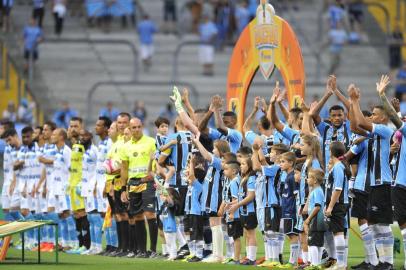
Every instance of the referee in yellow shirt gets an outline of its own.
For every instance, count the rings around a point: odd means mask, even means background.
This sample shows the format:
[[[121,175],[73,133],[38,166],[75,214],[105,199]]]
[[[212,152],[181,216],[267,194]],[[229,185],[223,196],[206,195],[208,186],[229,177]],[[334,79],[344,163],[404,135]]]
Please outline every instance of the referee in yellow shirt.
[[[143,125],[140,119],[133,117],[130,121],[131,140],[126,143],[121,154],[122,165],[121,176],[123,185],[121,198],[123,202],[129,201],[129,226],[130,252],[127,257],[147,258],[156,256],[156,245],[158,228],[155,211],[155,205],[156,201],[155,194],[155,190],[153,184],[153,177],[149,169],[152,165],[154,155],[156,148],[154,139],[143,134]],[[145,221],[145,217],[148,222],[151,245],[151,252],[149,255],[146,249],[147,235]]]

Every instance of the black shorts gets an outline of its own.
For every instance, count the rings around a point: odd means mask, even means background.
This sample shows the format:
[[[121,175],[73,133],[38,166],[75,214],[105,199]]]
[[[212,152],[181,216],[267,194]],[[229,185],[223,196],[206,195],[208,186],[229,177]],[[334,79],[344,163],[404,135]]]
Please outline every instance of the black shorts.
[[[130,192],[129,195],[129,208],[128,213],[130,218],[140,214],[143,213],[143,206],[142,193],[138,193]]]
[[[218,213],[216,212],[209,212],[207,215],[210,217],[218,217]]]
[[[362,23],[363,15],[363,11],[361,10],[353,10],[350,8],[349,12],[350,22],[353,23],[355,22]]]
[[[308,237],[308,246],[324,247],[324,232],[314,231],[310,231]]]
[[[246,216],[241,215],[240,218],[241,224],[244,229],[248,230],[252,230],[256,228],[258,224],[257,218],[255,214],[256,213],[251,213]]]
[[[128,210],[128,204],[122,202],[121,199],[121,193],[123,192],[119,191],[121,190],[117,191],[115,189],[114,194],[114,201],[115,213],[118,214],[122,214],[127,212]]]
[[[372,224],[393,224],[393,215],[391,193],[391,185],[382,185],[380,186],[375,186],[370,188],[368,210],[368,221]]]
[[[346,227],[346,218],[347,214],[348,206],[344,204],[336,203],[333,209],[331,217],[326,218],[326,223],[328,230],[329,231],[333,233],[344,232],[344,231]]]
[[[190,239],[198,241],[203,240],[204,224],[204,220],[203,216],[193,215],[189,215],[189,219],[191,227],[190,234]]]
[[[38,17],[43,17],[45,12],[45,9],[43,8],[34,8],[33,10],[32,17],[36,19],[38,19]]]
[[[155,194],[155,191],[153,191],[149,189],[148,189],[140,194],[142,194],[142,208],[144,212],[149,212],[156,213],[156,208],[157,202]]]
[[[136,215],[140,214],[144,212],[150,212],[155,213],[156,211],[156,201],[155,194],[150,192],[149,190],[145,190],[144,192],[136,193],[132,193],[134,192],[129,193],[129,216],[132,217]]]
[[[392,199],[394,210],[394,218],[398,223],[401,226],[406,223],[406,188],[399,187],[395,186],[392,190]]]
[[[180,187],[179,186],[178,191],[180,198],[180,207],[178,207],[176,213],[175,211],[175,216],[181,216],[185,215],[185,211],[184,213],[186,199],[187,191],[188,188],[186,187]]]
[[[3,15],[9,16],[11,12],[12,7],[10,6],[3,6],[2,9]]]
[[[281,207],[266,207],[265,210],[265,230],[268,231],[279,232],[280,226],[280,222],[282,215],[282,211]]]
[[[360,192],[355,190],[354,193],[355,197],[354,197],[352,202],[351,217],[357,218],[360,219],[367,219],[368,215],[367,216],[368,204],[368,194],[366,193]]]
[[[235,219],[231,222],[227,222],[227,232],[229,237],[233,237],[234,241],[235,240],[243,236],[243,228],[239,219]]]
[[[114,197],[113,197],[109,195],[111,194],[107,193],[107,197],[111,211],[112,216],[113,215],[116,214],[115,203]]]
[[[25,49],[24,52],[24,59],[29,60],[31,53],[34,61],[38,59],[38,51],[36,50],[31,50],[33,51]]]
[[[185,234],[186,233],[190,233],[192,229],[192,224],[190,219],[190,215],[184,215],[183,220],[183,225]]]
[[[296,219],[290,218],[282,218],[280,222],[280,232],[285,234],[286,235],[298,235],[299,233],[299,231],[295,228],[297,223]]]

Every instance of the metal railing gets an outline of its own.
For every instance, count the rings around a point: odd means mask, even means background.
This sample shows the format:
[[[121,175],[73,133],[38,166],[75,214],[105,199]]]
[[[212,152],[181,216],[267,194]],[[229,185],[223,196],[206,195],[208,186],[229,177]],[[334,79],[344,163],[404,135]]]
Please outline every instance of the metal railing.
[[[211,43],[207,43],[199,41],[185,41],[178,44],[173,55],[172,66],[173,70],[172,71],[172,80],[174,81],[178,80],[178,69],[179,57],[181,50],[185,47],[189,46],[208,45],[212,45]]]
[[[68,43],[79,44],[81,43],[95,45],[111,45],[115,44],[128,46],[129,47],[133,57],[133,71],[132,76],[134,81],[137,80],[138,76],[139,68],[139,56],[138,51],[133,43],[127,40],[123,39],[99,39],[77,38],[54,38],[56,39],[50,38],[52,39],[46,39],[45,38],[44,43]]]
[[[186,82],[174,80],[172,81],[137,81],[131,80],[133,81],[100,81],[94,84],[87,92],[86,105],[87,103],[87,111],[86,124],[90,124],[91,117],[92,113],[92,106],[93,96],[98,90],[102,86],[113,86],[117,87],[122,86],[168,86],[170,87],[174,85],[181,85],[187,87],[192,94],[192,100],[194,104],[198,104],[199,94],[196,88],[193,84]]]

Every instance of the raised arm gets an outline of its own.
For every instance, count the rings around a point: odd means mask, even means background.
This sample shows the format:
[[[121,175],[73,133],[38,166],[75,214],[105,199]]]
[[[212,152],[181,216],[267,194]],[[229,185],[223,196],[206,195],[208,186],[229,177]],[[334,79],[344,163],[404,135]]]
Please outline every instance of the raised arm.
[[[271,98],[267,116],[269,120],[276,129],[280,132],[282,132],[284,127],[284,125],[280,122],[276,112],[275,104],[280,92],[279,83],[280,82],[276,82],[276,86],[274,90],[273,94]]]
[[[199,129],[195,126],[194,121],[191,117],[194,117],[194,113],[193,108],[192,108],[188,99],[188,93],[187,89],[184,89],[184,94],[185,95],[181,96],[178,90],[175,85],[173,92],[173,96],[170,96],[170,98],[174,103],[177,112],[181,120],[187,129],[191,131],[194,135],[199,135],[200,132]],[[184,103],[188,112],[189,113],[186,113],[182,103],[185,99]]]
[[[214,110],[212,106],[211,104],[208,110],[203,117],[200,123],[199,124],[198,128],[200,132],[205,133],[203,132],[207,132],[207,127],[211,117],[212,117]]]
[[[310,116],[312,117],[314,122],[316,125],[317,126],[321,121],[320,112],[323,107],[326,103],[329,98],[334,94],[334,90],[336,87],[336,77],[332,75],[330,75],[328,79],[326,87],[326,91],[322,98],[321,99],[317,104],[312,112]]]
[[[253,152],[252,157],[252,162],[253,170],[256,171],[261,171],[261,164],[259,158],[259,154],[258,154],[261,149],[259,145],[255,144],[253,144],[252,147]]]
[[[310,109],[306,104],[303,98],[302,97],[301,105],[301,109],[303,113],[302,129],[301,130],[303,134],[312,134],[312,125],[313,123],[309,113]]]
[[[195,144],[198,149],[200,153],[203,157],[204,159],[211,163],[213,162],[213,159],[211,154],[200,142],[198,137],[193,137],[192,140],[194,144]]]
[[[348,112],[350,108],[350,101],[342,94],[340,90],[336,87],[334,90],[334,93],[337,97],[343,104],[346,108]]]
[[[259,104],[261,99],[258,95],[255,99],[253,109],[247,118],[243,126],[243,132],[244,134],[250,130],[251,130],[252,125],[252,121],[259,109]]]
[[[225,134],[227,134],[227,132],[228,128],[225,125],[222,118],[221,113],[221,109],[223,105],[223,101],[221,97],[217,95],[213,97],[213,101],[212,103],[214,106],[214,112],[216,128],[221,132]]]
[[[194,109],[191,104],[190,101],[189,96],[189,92],[187,88],[184,88],[183,90],[182,97],[182,101],[185,106],[186,111],[190,118],[193,122],[197,119],[195,119]]]
[[[350,101],[350,107],[348,111],[348,118],[350,122],[350,128],[352,132],[363,136],[367,136],[367,132],[364,130],[358,127],[357,121],[355,121],[354,110],[353,111],[352,101]]]
[[[287,120],[289,117],[289,110],[283,103],[283,102],[285,99],[286,94],[286,90],[285,90],[280,94],[279,95],[277,99],[277,102],[285,119]]]
[[[353,85],[349,85],[349,94],[351,101],[352,109],[351,107],[354,116],[353,121],[357,127],[359,127],[370,132],[372,132],[373,127],[372,123],[365,118],[361,111],[359,102],[360,98],[360,90]]]
[[[393,106],[391,104],[386,96],[385,91],[390,82],[389,78],[387,75],[383,75],[379,83],[376,83],[377,91],[382,102],[385,111],[389,118],[393,123],[396,127],[398,129],[402,128],[403,123]]]

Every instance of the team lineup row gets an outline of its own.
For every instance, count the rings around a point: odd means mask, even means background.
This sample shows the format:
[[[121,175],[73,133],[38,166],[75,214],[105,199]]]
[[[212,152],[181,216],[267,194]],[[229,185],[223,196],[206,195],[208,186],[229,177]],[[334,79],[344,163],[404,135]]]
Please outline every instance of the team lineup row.
[[[114,122],[105,117],[100,117],[96,124],[95,133],[99,138],[97,147],[93,142],[93,134],[82,127],[82,118],[72,118],[68,131],[58,128],[51,122],[46,122],[43,127],[23,129],[21,142],[11,123],[4,123],[2,136],[7,142],[4,158],[4,180],[2,192],[2,206],[8,220],[24,220],[49,219],[58,223],[61,247],[69,253],[92,254],[136,258],[157,257],[157,236],[162,236],[162,254],[170,260],[183,259],[189,262],[225,262],[231,264],[258,265],[281,269],[318,269],[322,267],[332,269],[343,269],[347,268],[349,217],[358,219],[365,251],[365,260],[354,269],[393,269],[393,235],[390,225],[397,220],[406,244],[406,178],[402,176],[406,167],[403,143],[406,130],[396,111],[396,101],[389,102],[384,92],[390,79],[384,75],[376,85],[382,105],[375,107],[372,113],[360,110],[360,90],[354,85],[348,86],[348,99],[338,90],[335,76],[330,76],[327,81],[326,92],[320,101],[307,106],[303,99],[300,106],[289,109],[284,105],[284,95],[277,83],[269,103],[259,97],[255,98],[253,110],[247,118],[242,128],[243,133],[237,130],[237,115],[231,111],[222,112],[223,101],[220,96],[212,97],[209,108],[194,110],[189,101],[187,89],[181,95],[175,86],[171,98],[178,113],[174,126],[175,132],[169,133],[169,120],[161,117],[155,121],[157,132],[155,139],[143,134],[143,122],[122,112]],[[29,248],[47,251],[57,248],[52,241],[53,227],[44,228],[42,244],[35,248],[35,230],[27,232]],[[330,119],[321,119],[318,114],[331,95],[336,95],[344,106],[334,105],[329,109]],[[265,255],[264,260],[257,261],[256,229],[262,232]],[[281,256],[285,238],[290,242],[290,256],[284,265]],[[246,258],[241,260],[241,237],[245,238]],[[283,123],[276,112],[278,105],[287,121]],[[253,121],[260,115],[256,128],[259,134],[252,130]],[[215,119],[215,128],[208,128],[211,117]],[[102,249],[103,231],[106,239],[106,250]],[[150,239],[150,251],[147,251],[147,234]]]

